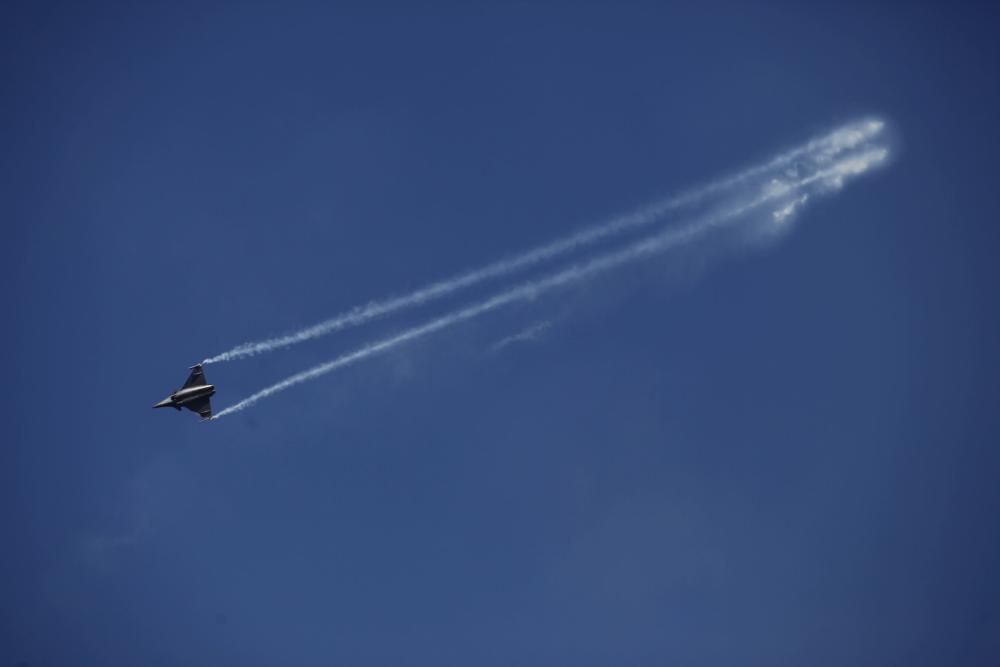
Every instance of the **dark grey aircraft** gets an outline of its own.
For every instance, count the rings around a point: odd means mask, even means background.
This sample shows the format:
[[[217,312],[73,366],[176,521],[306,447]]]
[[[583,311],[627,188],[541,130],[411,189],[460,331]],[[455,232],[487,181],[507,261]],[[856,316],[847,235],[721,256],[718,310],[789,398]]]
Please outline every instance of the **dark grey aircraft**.
[[[191,373],[182,388],[176,390],[169,396],[153,406],[153,408],[172,407],[178,410],[184,407],[198,413],[201,417],[202,421],[211,419],[211,411],[210,398],[215,392],[215,385],[207,384],[201,363],[191,367]]]

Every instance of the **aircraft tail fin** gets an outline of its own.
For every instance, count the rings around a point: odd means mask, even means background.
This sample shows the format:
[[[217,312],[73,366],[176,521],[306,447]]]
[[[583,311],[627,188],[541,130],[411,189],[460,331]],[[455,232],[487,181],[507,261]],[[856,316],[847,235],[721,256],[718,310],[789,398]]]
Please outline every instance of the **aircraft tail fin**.
[[[191,372],[188,378],[184,383],[183,388],[187,388],[195,386],[201,386],[207,384],[202,366],[201,364],[197,364],[191,367]]]

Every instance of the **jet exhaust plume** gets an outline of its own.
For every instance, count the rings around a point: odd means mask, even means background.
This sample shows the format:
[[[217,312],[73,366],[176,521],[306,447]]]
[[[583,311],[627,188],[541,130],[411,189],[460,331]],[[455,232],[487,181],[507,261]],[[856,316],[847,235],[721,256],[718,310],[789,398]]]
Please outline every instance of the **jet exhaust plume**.
[[[277,350],[363,324],[401,310],[422,305],[491,279],[500,278],[592,245],[602,240],[659,222],[672,211],[696,205],[715,195],[747,185],[753,180],[787,168],[796,169],[802,162],[806,168],[822,168],[842,153],[861,147],[879,135],[885,128],[884,121],[871,118],[851,123],[785,151],[763,163],[682,194],[652,203],[635,211],[583,229],[565,237],[450,278],[433,283],[410,293],[358,306],[319,323],[286,335],[242,344],[222,353],[204,360],[205,364],[235,360]]]
[[[510,304],[534,300],[548,293],[591,279],[615,269],[698,240],[727,223],[767,206],[772,206],[771,219],[782,224],[794,208],[803,206],[810,195],[838,191],[850,177],[860,175],[885,162],[890,151],[884,147],[875,147],[853,152],[838,160],[830,161],[809,175],[794,179],[774,179],[759,193],[744,197],[735,203],[675,228],[655,234],[616,251],[606,253],[545,276],[508,289],[477,303],[449,313],[393,336],[370,343],[355,351],[296,374],[258,392],[219,412],[215,419],[241,411],[270,396],[402,345],[473,319]]]

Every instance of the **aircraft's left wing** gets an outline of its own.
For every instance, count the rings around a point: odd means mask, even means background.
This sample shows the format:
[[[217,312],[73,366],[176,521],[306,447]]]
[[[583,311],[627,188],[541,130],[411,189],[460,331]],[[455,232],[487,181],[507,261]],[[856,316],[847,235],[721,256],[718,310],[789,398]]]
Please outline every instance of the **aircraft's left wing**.
[[[197,365],[192,367],[191,373],[182,388],[186,388],[194,386],[199,386],[207,384],[202,365]]]
[[[199,414],[203,420],[207,419],[211,419],[212,414],[210,402],[210,398],[206,396],[187,402],[183,406]]]

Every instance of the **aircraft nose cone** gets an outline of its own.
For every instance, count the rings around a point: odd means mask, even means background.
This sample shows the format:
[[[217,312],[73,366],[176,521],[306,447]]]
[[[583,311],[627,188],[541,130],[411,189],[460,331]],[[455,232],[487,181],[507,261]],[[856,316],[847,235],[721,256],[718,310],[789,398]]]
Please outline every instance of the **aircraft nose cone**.
[[[168,407],[172,405],[171,397],[168,397],[157,403],[152,406],[154,408]]]

